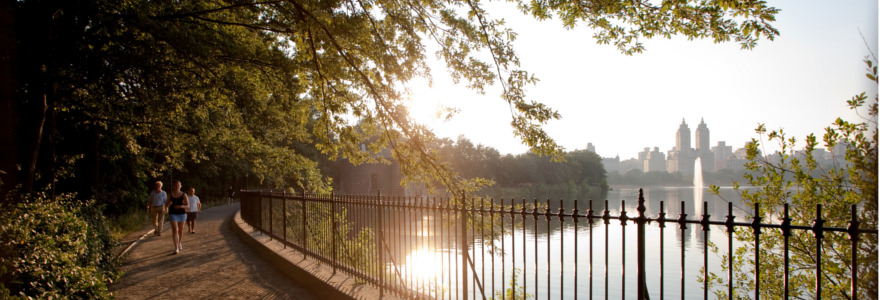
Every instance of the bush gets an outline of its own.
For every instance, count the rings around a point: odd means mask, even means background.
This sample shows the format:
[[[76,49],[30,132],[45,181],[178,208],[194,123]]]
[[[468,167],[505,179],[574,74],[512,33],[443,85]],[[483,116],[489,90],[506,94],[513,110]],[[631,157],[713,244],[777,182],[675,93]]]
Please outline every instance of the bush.
[[[113,242],[106,226],[106,221],[94,200],[84,201],[75,200],[73,195],[67,194],[51,199],[44,194],[40,193],[27,198],[16,205],[9,205],[0,211],[0,219],[5,220],[0,226],[0,299],[12,296],[43,298],[107,298],[111,296],[109,286],[118,276],[116,264],[112,257]]]

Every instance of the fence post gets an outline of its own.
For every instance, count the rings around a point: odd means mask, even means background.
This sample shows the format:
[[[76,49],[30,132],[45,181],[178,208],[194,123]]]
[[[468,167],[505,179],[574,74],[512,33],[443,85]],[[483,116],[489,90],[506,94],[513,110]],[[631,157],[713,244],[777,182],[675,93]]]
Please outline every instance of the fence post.
[[[822,295],[822,282],[821,278],[822,274],[822,241],[824,238],[824,224],[825,220],[822,219],[822,204],[816,204],[816,218],[812,227],[815,235],[816,241],[816,291],[817,299],[821,299]],[[856,280],[856,277],[851,280]],[[854,265],[853,267],[858,267]]]
[[[637,278],[638,292],[637,292],[639,300],[647,299],[646,275],[645,270],[646,268],[645,263],[645,227],[646,219],[644,213],[646,209],[644,204],[645,200],[643,194],[643,190],[640,188],[639,192],[638,207],[637,206],[638,216],[636,219],[637,227],[637,259],[638,269]]]
[[[333,268],[332,274],[336,275],[337,266],[339,263],[337,255],[337,239],[336,232],[337,220],[336,211],[337,213],[336,204],[336,200],[333,193],[331,192],[329,199],[331,203],[331,237],[332,259],[333,263],[331,264]]]
[[[858,257],[858,250],[859,234],[858,230],[860,223],[857,218],[856,209],[856,205],[851,205],[851,219],[848,223],[847,231],[850,237],[851,243],[851,260],[852,264],[851,273],[851,294],[852,300],[858,300],[858,295],[857,283],[858,275],[858,265],[857,261]]]
[[[760,214],[760,203],[756,202],[754,205],[754,215],[752,218],[753,220],[750,226],[752,227],[754,233],[755,241],[755,257],[754,261],[755,269],[755,295],[754,299],[759,300],[760,298],[760,245],[761,223],[762,218]]]
[[[249,213],[248,207],[245,203],[245,199],[240,200],[240,214],[243,219],[249,224],[250,224],[251,220]]]
[[[307,228],[308,224],[307,219],[307,204],[305,196],[305,189],[303,189],[300,200],[301,204],[302,214],[302,226],[301,231],[302,241],[301,241],[303,249],[308,249],[308,243]],[[305,254],[310,251],[303,251],[304,258]]]
[[[258,216],[258,222],[259,230],[260,234],[264,234],[264,229],[263,216],[264,212],[263,205],[263,201],[262,192],[252,192],[255,194],[257,210],[256,212]]]
[[[462,263],[461,267],[462,269],[461,273],[462,279],[462,289],[463,299],[466,300],[468,299],[468,283],[467,279],[468,259],[468,249],[466,241],[467,237],[467,220],[465,211],[466,207],[464,198],[461,202],[459,218],[460,218],[459,226],[461,227],[460,232],[461,236],[459,240],[460,248],[462,255]]]
[[[269,194],[269,225],[269,236],[270,240],[273,240],[273,237],[275,233],[274,230],[273,218],[274,210],[273,206],[274,198],[274,193],[270,191]]]
[[[283,239],[284,243],[283,244],[283,248],[286,249],[287,243],[287,200],[286,191],[282,191],[282,217]]]
[[[377,250],[379,254],[380,277],[380,282],[379,286],[380,292],[380,298],[384,297],[385,281],[386,280],[385,273],[386,266],[385,259],[384,242],[385,244],[384,236],[385,232],[384,221],[384,209],[385,211],[384,203],[381,198],[381,192],[377,193],[376,203],[378,204],[379,214],[379,231],[378,229],[379,241],[377,246]]]

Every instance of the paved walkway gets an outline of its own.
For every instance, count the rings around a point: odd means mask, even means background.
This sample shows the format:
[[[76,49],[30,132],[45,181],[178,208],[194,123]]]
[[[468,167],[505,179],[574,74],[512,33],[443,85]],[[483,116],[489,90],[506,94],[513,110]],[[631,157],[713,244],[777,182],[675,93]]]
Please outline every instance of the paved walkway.
[[[120,299],[182,298],[263,299],[316,299],[309,292],[293,283],[273,266],[262,259],[243,243],[230,226],[233,216],[239,209],[239,204],[206,209],[201,212],[197,221],[196,234],[185,233],[182,240],[183,250],[177,255],[173,254],[173,246],[170,225],[166,222],[162,236],[152,236],[152,226],[147,227],[124,238],[123,242],[128,245],[143,236],[127,253],[121,268],[123,273],[119,280],[111,288],[115,296]]]

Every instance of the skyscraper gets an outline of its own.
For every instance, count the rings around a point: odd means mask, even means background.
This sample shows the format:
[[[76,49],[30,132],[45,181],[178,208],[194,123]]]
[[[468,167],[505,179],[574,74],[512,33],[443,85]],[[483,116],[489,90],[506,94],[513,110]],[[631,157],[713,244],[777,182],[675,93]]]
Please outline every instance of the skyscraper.
[[[710,151],[710,138],[709,140],[710,135],[709,130],[701,117],[701,121],[695,131],[695,140],[696,144],[695,146],[697,151]]]
[[[702,166],[702,170],[705,172],[715,172],[715,156],[711,150],[710,145],[710,135],[709,130],[703,119],[701,117],[701,121],[695,131],[696,155],[701,158]]]
[[[669,151],[667,158],[667,172],[672,173],[679,172],[685,175],[689,175],[694,173],[694,162],[697,155],[695,151],[691,146],[690,139],[690,130],[683,118],[682,123],[676,133],[676,145],[673,149]]]
[[[676,134],[676,143],[675,150],[680,151],[691,148],[690,137],[690,130],[684,119],[683,119],[681,124]]]

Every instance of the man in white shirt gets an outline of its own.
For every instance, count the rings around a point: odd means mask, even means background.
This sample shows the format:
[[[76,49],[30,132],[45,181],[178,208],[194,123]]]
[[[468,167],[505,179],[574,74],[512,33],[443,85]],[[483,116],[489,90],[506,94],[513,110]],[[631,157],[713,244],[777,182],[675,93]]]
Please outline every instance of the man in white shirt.
[[[148,199],[147,208],[153,223],[155,236],[161,236],[161,232],[163,228],[164,218],[166,208],[165,205],[168,198],[166,192],[162,190],[162,181],[156,181],[154,185],[154,189],[150,191]]]
[[[189,207],[187,211],[187,215],[186,222],[189,234],[195,234],[195,226],[196,220],[201,209],[201,205],[200,198],[194,194],[196,190],[192,187],[188,187],[186,195],[187,194],[188,199]]]

